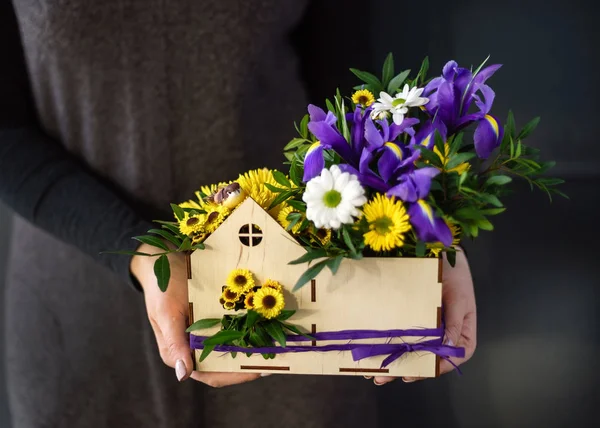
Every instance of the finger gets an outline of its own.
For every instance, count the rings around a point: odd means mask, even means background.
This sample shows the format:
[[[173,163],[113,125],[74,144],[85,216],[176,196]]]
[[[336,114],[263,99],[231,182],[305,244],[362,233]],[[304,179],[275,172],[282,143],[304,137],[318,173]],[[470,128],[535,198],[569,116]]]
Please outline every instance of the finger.
[[[376,376],[375,378],[374,376],[373,382],[375,385],[380,386],[388,383],[393,381],[397,379],[396,377],[382,376]]]
[[[193,371],[190,378],[215,388],[219,388],[253,381],[262,377],[261,374],[249,373],[230,373],[208,372]]]
[[[459,342],[463,326],[463,323],[467,308],[466,299],[460,296],[453,296],[445,302],[444,311],[445,333],[445,337],[444,342],[450,346],[453,346]]]
[[[476,313],[468,313],[463,321],[463,325],[460,337],[458,341],[454,346],[465,348],[465,358],[451,358],[452,363],[458,366],[464,363],[470,359],[474,353],[476,346]],[[442,359],[440,365],[440,374],[444,374],[455,370],[455,367],[449,361]]]
[[[415,377],[403,377],[402,380],[405,383],[412,383],[418,381],[424,380],[427,378]]]
[[[186,379],[191,375],[193,369],[193,365],[191,353],[187,336],[185,332],[186,326],[187,315],[180,312],[166,314],[161,317],[158,323],[161,333],[161,342],[159,346],[161,357],[168,366],[175,368],[176,376],[180,382]]]

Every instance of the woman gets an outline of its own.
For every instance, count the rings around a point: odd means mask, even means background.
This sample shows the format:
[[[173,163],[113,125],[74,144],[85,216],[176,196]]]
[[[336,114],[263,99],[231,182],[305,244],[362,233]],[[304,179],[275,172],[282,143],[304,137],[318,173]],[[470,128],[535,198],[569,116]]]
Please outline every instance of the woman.
[[[205,387],[239,384],[261,376],[193,373],[183,330],[187,297],[181,267],[176,267],[168,293],[158,292],[149,259],[97,255],[102,249],[136,249],[130,237],[150,229],[149,220],[167,215],[161,211],[169,202],[187,199],[199,185],[235,177],[242,169],[278,165],[281,145],[290,138],[290,123],[301,115],[307,102],[296,55],[288,41],[306,6],[303,1],[239,0],[225,2],[216,0],[169,2],[146,0],[47,2],[13,1],[16,21],[2,26],[4,47],[0,100],[0,196],[16,213],[7,294],[7,354],[10,404],[15,427],[116,427],[267,426],[352,426],[372,421],[376,402],[369,386],[348,378],[274,376],[222,391]],[[449,339],[473,352],[475,335],[474,300],[467,262],[461,255],[459,268],[453,270],[444,285]],[[364,420],[345,411],[359,404],[364,412]],[[2,16],[12,17],[11,1],[3,0]],[[375,378],[379,385],[391,379]]]

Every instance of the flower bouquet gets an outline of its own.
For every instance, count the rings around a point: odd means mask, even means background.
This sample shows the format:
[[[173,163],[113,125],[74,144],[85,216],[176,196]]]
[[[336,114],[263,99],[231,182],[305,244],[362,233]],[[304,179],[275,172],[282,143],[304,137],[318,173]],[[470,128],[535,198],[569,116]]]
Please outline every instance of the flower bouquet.
[[[535,118],[518,132],[511,112],[504,125],[491,113],[495,92],[486,83],[501,66],[483,64],[475,70],[461,68],[452,60],[444,66],[441,76],[427,79],[428,59],[412,79],[408,70],[395,75],[392,54],[384,62],[382,79],[363,71],[350,69],[361,82],[347,98],[339,92],[321,108],[312,104],[296,128],[298,135],[282,149],[290,171],[260,169],[243,173],[236,180],[200,188],[194,200],[172,205],[176,221],[160,222],[162,227],[135,239],[162,248],[154,266],[160,288],[166,289],[169,279],[168,252],[177,251],[187,254],[190,304],[190,343],[200,370],[362,375],[385,372],[393,376],[436,376],[440,358],[461,357],[463,349],[444,345],[441,306],[441,282],[442,252],[453,267],[460,241],[494,229],[490,219],[506,210],[500,200],[516,177],[548,193],[564,195],[555,187],[563,181],[543,175],[554,163],[539,161],[537,150],[523,144],[539,121]]]

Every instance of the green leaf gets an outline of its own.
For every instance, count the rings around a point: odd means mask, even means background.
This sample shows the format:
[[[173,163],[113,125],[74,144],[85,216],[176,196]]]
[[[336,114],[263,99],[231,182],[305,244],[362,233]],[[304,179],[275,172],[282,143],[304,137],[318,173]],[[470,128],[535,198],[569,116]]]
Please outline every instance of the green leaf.
[[[282,310],[280,314],[275,318],[280,321],[284,321],[288,319],[296,313],[296,311],[294,310]]]
[[[436,130],[434,135],[435,147],[437,148],[438,152],[444,155],[445,153],[444,141],[439,131],[437,130]]]
[[[456,263],[456,252],[454,251],[447,251],[446,254],[447,259],[451,267],[455,267]]]
[[[288,264],[293,265],[301,264],[309,262],[316,259],[325,257],[327,256],[327,252],[323,249],[315,249],[308,252],[297,259],[294,260],[289,262]]]
[[[132,238],[138,241],[161,249],[167,251],[171,251],[168,247],[163,241],[156,237],[152,236],[138,236]]]
[[[494,195],[482,193],[483,194],[479,194],[479,197],[488,203],[495,206],[499,208],[503,206],[502,202]]]
[[[302,178],[303,172],[299,162],[294,156],[291,161],[290,174],[290,178],[293,183],[298,186],[301,185]]]
[[[352,254],[355,255],[357,252],[355,247],[352,241],[349,233],[346,227],[342,227],[342,233],[343,239],[346,245]]]
[[[535,130],[539,123],[540,119],[540,117],[536,117],[524,126],[524,127],[519,134],[517,138],[517,139],[521,140],[526,138]]]
[[[390,81],[394,75],[394,63],[393,54],[389,53],[386,58],[384,62],[382,73],[382,78],[383,76],[382,82],[384,87],[387,87]]]
[[[306,204],[303,202],[295,200],[290,200],[286,203],[296,210],[300,212],[306,212]]]
[[[205,318],[207,319],[202,319],[197,321],[187,328],[186,331],[188,333],[196,330],[205,329],[213,327],[218,324],[221,323],[222,319],[218,318]]]
[[[185,213],[184,211],[179,205],[171,203],[171,207],[176,217],[181,221],[185,217]]]
[[[475,153],[467,152],[463,153],[459,153],[451,157],[450,159],[445,167],[446,170],[450,170],[465,162],[466,162],[475,157]]]
[[[334,114],[336,111],[335,106],[333,105],[329,99],[326,100],[326,105],[329,111],[333,112]]]
[[[305,114],[300,124],[300,133],[303,138],[308,138],[308,125],[309,119],[310,119],[308,114]]]
[[[248,330],[254,326],[259,319],[261,315],[257,312],[253,310],[248,310],[245,322],[245,329]]]
[[[189,237],[186,237],[181,244],[177,251],[187,251],[191,250],[192,246],[191,247],[191,242]]]
[[[243,332],[232,330],[223,330],[208,338],[204,340],[204,346],[211,346],[224,344],[240,338],[244,336]]]
[[[203,349],[200,357],[199,360],[200,363],[204,361],[214,349],[216,345],[208,346],[205,345]]]
[[[458,151],[461,147],[463,142],[463,135],[465,135],[461,132],[453,137],[451,142],[450,145],[450,155],[452,155]]]
[[[477,208],[469,207],[464,207],[459,209],[455,212],[454,216],[461,219],[467,219],[474,220],[478,219],[483,218],[481,211],[476,209]]]
[[[415,79],[416,84],[418,79],[419,81],[419,86],[423,84],[426,78],[427,73],[429,68],[429,60],[427,56],[426,56],[423,61],[421,65],[420,69]]]
[[[522,149],[522,145],[520,140],[518,140],[517,143],[516,150],[515,148],[514,158],[519,158],[521,155]]]
[[[485,209],[480,211],[482,215],[497,215],[507,210],[505,209],[507,208],[493,208],[489,209]]]
[[[393,94],[397,92],[402,84],[403,84],[410,73],[410,69],[402,72],[393,78],[389,83],[388,88],[388,92],[393,95]]]
[[[264,325],[265,329],[270,336],[283,347],[287,346],[286,345],[286,339],[281,324],[277,321],[272,321]]]
[[[565,183],[565,180],[557,178],[544,177],[537,180],[540,183],[542,183],[547,186],[552,186],[559,185]]]
[[[349,70],[361,80],[366,83],[372,86],[373,90],[376,91],[381,88],[382,88],[382,84],[377,77],[370,73],[352,68]]]
[[[418,146],[417,149],[421,152],[421,156],[427,161],[434,166],[436,166],[440,168],[442,167],[442,162],[438,155],[424,146]]]
[[[460,175],[459,182],[459,187],[462,186],[468,175],[469,174],[465,171]]]
[[[266,187],[273,192],[278,193],[286,192],[287,190],[283,188],[281,188],[274,186],[269,183],[263,183],[265,186]]]
[[[282,172],[276,170],[272,170],[273,178],[274,178],[276,182],[287,188],[291,188],[291,184],[287,178]]]
[[[288,330],[300,336],[308,338],[310,340],[315,340],[314,337],[311,336],[301,331],[295,326],[290,324],[284,323],[282,323],[283,327]]]
[[[512,178],[508,176],[504,175],[496,175],[491,177],[486,181],[485,185],[487,186],[496,185],[500,186],[505,185],[511,182]]]
[[[415,251],[417,257],[423,257],[425,256],[426,246],[424,242],[419,240],[418,242],[417,240]]]
[[[511,137],[509,145],[510,147],[510,148],[509,152],[511,160],[514,156],[515,150],[515,146],[514,141]]]
[[[166,292],[170,278],[170,266],[168,258],[166,255],[162,255],[154,262],[154,271],[159,287],[162,292]]]
[[[296,190],[292,190],[290,191],[286,191],[281,193],[273,200],[268,209],[269,210],[280,204],[288,199],[293,196],[296,192]]]
[[[491,231],[494,229],[492,223],[488,220],[484,218],[476,220],[476,223],[479,228],[483,230]]]
[[[336,274],[342,261],[344,257],[343,255],[339,255],[335,257],[328,259],[327,265],[334,276]]]
[[[293,138],[284,148],[285,151],[294,149],[300,146],[305,143],[309,143],[311,142],[304,138]]]
[[[327,267],[328,260],[323,260],[309,267],[300,277],[294,286],[293,289],[294,292],[298,290],[308,282],[316,277],[322,270],[326,265]]]
[[[151,229],[147,232],[149,233],[153,233],[160,236],[164,238],[175,245],[177,248],[182,243],[181,239],[177,236],[175,236],[165,230],[159,229]]]
[[[509,140],[511,138],[515,138],[516,130],[516,126],[514,116],[512,110],[509,110],[508,116],[507,118],[507,122],[504,129],[505,135],[504,139],[508,136]]]
[[[206,248],[204,243],[197,243],[190,248],[196,250],[194,249],[204,250]]]

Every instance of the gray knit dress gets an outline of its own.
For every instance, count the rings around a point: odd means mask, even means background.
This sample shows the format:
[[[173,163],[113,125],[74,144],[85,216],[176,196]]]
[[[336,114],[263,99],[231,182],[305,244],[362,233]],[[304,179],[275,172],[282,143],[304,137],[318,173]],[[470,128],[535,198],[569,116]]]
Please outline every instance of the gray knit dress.
[[[306,5],[305,0],[14,0],[37,112],[44,130],[99,175],[138,199],[156,208],[167,207],[169,202],[187,200],[200,185],[235,177],[240,171],[254,167],[279,165],[282,145],[294,135],[292,122],[304,113],[306,98],[298,72],[298,61],[288,43],[288,33],[298,22]],[[18,218],[14,226],[7,294],[7,330],[9,394],[15,427],[281,427],[375,426],[374,387],[363,379],[275,375],[249,384],[214,390],[191,380],[178,384],[173,370],[162,365],[148,321],[142,295],[88,256]]]

